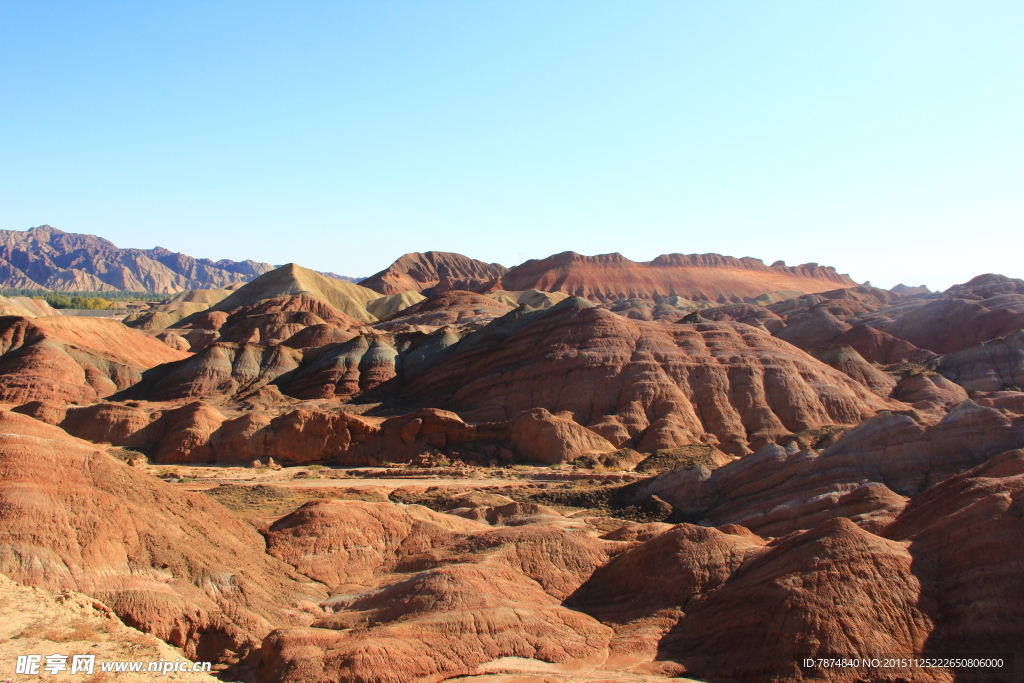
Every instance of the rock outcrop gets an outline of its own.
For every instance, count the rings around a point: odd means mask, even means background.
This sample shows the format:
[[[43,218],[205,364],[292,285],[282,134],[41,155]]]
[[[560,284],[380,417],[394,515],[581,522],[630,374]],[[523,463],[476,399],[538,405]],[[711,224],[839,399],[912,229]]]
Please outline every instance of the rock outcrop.
[[[795,445],[785,448],[772,444],[756,453],[712,471],[702,467],[665,473],[638,486],[633,495],[638,501],[655,494],[695,521],[711,525],[740,524],[763,536],[777,536],[812,527],[834,517],[846,517],[872,531],[879,531],[902,511],[908,497],[916,496],[933,486],[1004,451],[1017,447],[1024,438],[1024,418],[965,400],[935,425],[923,425],[906,415],[884,414],[864,422],[821,453],[799,450]]]
[[[270,552],[337,587],[339,594],[329,602],[334,613],[305,628],[279,630],[265,641],[262,681],[346,679],[392,681],[399,670],[405,680],[433,680],[537,662],[571,670],[603,664],[611,630],[586,615],[559,604],[597,568],[625,546],[554,527],[532,525],[491,529],[483,524],[413,506],[341,501],[312,502],[271,526],[267,534]]]
[[[955,285],[944,292],[907,298],[869,313],[862,314],[848,320],[851,325],[864,324],[938,354],[949,353],[1011,333],[1024,327],[1024,281],[987,273],[960,285]]]
[[[489,264],[454,253],[429,251],[425,253],[415,253],[405,254],[385,269],[361,281],[361,285],[386,296],[411,291],[428,295],[454,289],[477,291],[491,284],[507,272],[507,268],[498,264]]]
[[[377,319],[365,308],[369,303],[380,298],[380,294],[363,286],[323,276],[316,272],[293,264],[286,264],[256,278],[227,297],[209,308],[208,312],[232,312],[268,299],[289,298],[300,296],[316,299],[357,321],[372,322]],[[187,325],[195,316],[191,316],[184,319],[178,326]]]
[[[849,377],[760,330],[744,324],[723,322],[688,325],[669,325],[626,319],[575,297],[543,311],[514,311],[460,341],[453,353],[415,378],[402,393],[409,401],[452,409],[472,421],[505,421],[530,408],[543,408],[553,413],[568,411],[576,421],[618,447],[629,446],[645,452],[706,441],[737,455],[791,433],[832,424],[856,424],[881,409],[903,407],[875,395]]]
[[[801,667],[804,657],[852,657],[854,653],[921,653],[934,628],[934,620],[920,603],[921,580],[914,572],[914,558],[905,546],[867,532],[846,519],[834,519],[796,536],[785,538],[746,561],[716,590],[692,598],[686,606],[686,616],[659,642],[659,657],[683,664],[687,673],[715,680],[734,681],[797,680],[812,678],[850,682],[877,675],[878,669],[856,668]],[[921,681],[953,681],[948,674],[901,667],[885,670],[884,676]]]
[[[461,290],[447,290],[403,309],[373,325],[378,329],[399,330],[405,327],[425,326],[438,327],[449,325],[456,325],[462,328],[476,329],[514,309],[514,306],[483,295]]]
[[[61,314],[49,305],[46,300],[21,296],[14,296],[6,297],[0,296],[0,316],[15,316],[29,318],[58,315]]]
[[[184,359],[188,354],[171,348],[155,339],[130,329],[115,320],[69,316],[57,316],[31,319],[16,317],[0,317],[0,402],[19,404],[34,400],[42,400],[66,403],[90,403],[125,389],[140,381],[144,371],[157,365]]]
[[[160,302],[148,304],[147,308],[132,312],[121,320],[125,325],[138,329],[155,330],[169,328],[184,318],[207,309],[230,295],[241,283],[229,287],[214,289],[187,290],[176,294]]]
[[[810,355],[843,373],[862,384],[875,394],[882,397],[888,397],[897,384],[896,379],[865,360],[853,347],[845,345],[833,345],[809,349]]]
[[[786,289],[804,292],[817,292],[856,284],[846,275],[840,275],[832,268],[809,264],[789,268],[780,262],[769,266],[754,258],[736,258],[714,254],[666,254],[648,262],[633,262],[617,253],[594,256],[583,256],[574,252],[565,252],[544,259],[527,261],[502,276],[499,288],[507,290],[536,290],[560,292],[602,303],[609,303],[621,299],[639,298],[657,301],[665,297],[679,296],[689,300],[720,303],[739,302],[765,294]]]
[[[206,496],[177,490],[121,463],[89,443],[70,437],[63,431],[23,415],[0,410],[0,571],[20,583],[53,591],[70,590],[93,596],[112,608],[125,623],[183,649],[190,658],[227,662],[245,660],[273,628],[308,623],[324,590],[264,552],[265,542],[255,530]]]
[[[970,391],[999,391],[1024,387],[1024,330],[1017,330],[1005,336],[977,344],[943,356],[938,365],[938,371],[944,376]]]

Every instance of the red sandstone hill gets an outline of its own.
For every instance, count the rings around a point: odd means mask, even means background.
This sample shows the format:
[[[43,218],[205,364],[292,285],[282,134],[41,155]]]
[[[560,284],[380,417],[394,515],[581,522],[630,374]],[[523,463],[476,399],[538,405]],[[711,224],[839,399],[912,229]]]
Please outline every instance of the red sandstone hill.
[[[287,565],[266,554],[263,538],[251,527],[205,495],[181,491],[122,463],[93,445],[67,435],[64,431],[22,415],[0,410],[0,571],[23,584],[56,591],[73,590],[95,597],[111,607],[124,622],[181,648],[193,659],[234,662],[247,658],[273,628],[308,623],[324,588],[295,574]]]
[[[501,288],[508,290],[537,289],[543,291],[562,292],[606,304],[621,299],[639,298],[657,300],[667,297],[678,296],[695,301],[726,303],[737,302],[782,290],[796,290],[807,294],[857,284],[848,276],[839,274],[832,268],[811,264],[789,267],[780,262],[768,266],[759,260],[751,258],[736,258],[714,254],[697,255],[667,254],[648,262],[634,262],[617,253],[594,256],[583,256],[574,252],[565,252],[544,259],[527,261],[502,276]]]
[[[129,328],[114,320],[68,316],[49,316],[40,318],[0,317],[0,401],[17,404],[32,400],[49,400],[57,402],[88,403],[111,395],[140,381],[144,371],[157,365],[184,359],[187,354],[173,349],[157,340]]]
[[[505,274],[509,270],[499,264],[489,264],[454,253],[429,251],[424,253],[405,254],[387,268],[363,280],[358,284],[385,295],[389,295],[409,291],[433,293],[456,289],[465,289],[477,291]]]
[[[512,312],[462,340],[450,355],[425,370],[404,389],[403,396],[417,404],[449,408],[473,420],[506,420],[530,408],[542,407],[552,412],[569,411],[575,420],[619,447],[627,445],[645,451],[706,441],[738,455],[787,434],[830,424],[856,424],[881,409],[905,407],[872,394],[864,385],[761,330],[739,323],[666,324],[624,318],[576,297],[539,312]]]
[[[737,302],[784,290],[813,293],[857,284],[848,276],[836,273],[834,269],[811,263],[793,267],[778,262],[769,266],[754,258],[736,258],[714,254],[666,254],[648,262],[634,262],[617,253],[594,256],[583,256],[574,252],[566,252],[538,260],[530,260],[510,270],[496,264],[486,264],[458,254],[429,252],[404,255],[387,269],[359,283],[383,294],[412,291],[433,293],[455,289],[483,292],[503,290],[514,291],[535,290],[580,296],[596,302],[610,303],[623,299],[659,300],[676,296],[700,302]]]

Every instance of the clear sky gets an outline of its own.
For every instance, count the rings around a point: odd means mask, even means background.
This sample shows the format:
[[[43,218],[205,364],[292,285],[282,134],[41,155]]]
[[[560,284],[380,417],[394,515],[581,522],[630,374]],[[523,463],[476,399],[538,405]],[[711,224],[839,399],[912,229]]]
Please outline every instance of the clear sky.
[[[797,263],[816,261],[886,288],[900,282],[943,288],[987,271],[1024,278],[1024,4],[1018,0],[805,2],[529,0],[311,2],[0,0],[0,229],[22,229],[47,222],[66,231],[99,234],[126,248],[160,246],[202,257],[288,262],[349,275],[370,275],[407,251],[445,250],[507,265],[567,250],[588,254],[619,252],[637,261],[672,252],[712,252]]]

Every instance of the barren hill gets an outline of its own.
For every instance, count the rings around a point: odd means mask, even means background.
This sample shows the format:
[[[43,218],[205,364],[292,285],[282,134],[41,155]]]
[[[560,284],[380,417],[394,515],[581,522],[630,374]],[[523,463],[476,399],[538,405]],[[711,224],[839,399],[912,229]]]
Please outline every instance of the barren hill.
[[[456,289],[479,291],[505,274],[509,270],[499,264],[489,264],[454,253],[429,251],[424,253],[405,254],[387,268],[360,282],[362,286],[387,295],[408,291],[423,292],[430,289],[432,293]]]
[[[356,320],[372,321],[376,318],[366,310],[367,303],[381,298],[377,292],[358,285],[326,277],[314,271],[292,264],[286,264],[257,278],[210,308],[211,311],[229,311],[264,300],[303,295],[322,301]]]
[[[508,290],[538,290],[580,296],[596,302],[608,303],[623,299],[659,299],[676,296],[699,302],[735,303],[782,290],[794,290],[806,293],[819,292],[857,284],[847,275],[838,274],[833,268],[810,263],[792,267],[778,261],[770,266],[755,258],[736,258],[714,254],[666,254],[648,262],[634,262],[617,253],[587,257],[573,252],[564,252],[544,259],[527,261],[506,273],[501,280],[502,288]]]

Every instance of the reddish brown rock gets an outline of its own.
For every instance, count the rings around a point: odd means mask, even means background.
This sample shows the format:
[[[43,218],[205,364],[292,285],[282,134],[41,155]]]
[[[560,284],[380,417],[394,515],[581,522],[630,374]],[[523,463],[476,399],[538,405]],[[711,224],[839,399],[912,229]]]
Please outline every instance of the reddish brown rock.
[[[865,360],[859,353],[850,346],[839,345],[813,348],[809,350],[810,355],[845,374],[863,385],[878,396],[885,397],[890,396],[897,383],[896,379]],[[896,396],[900,401],[909,402],[904,397]]]
[[[980,391],[985,392],[1018,389],[1024,386],[1024,330],[1018,330],[1005,336],[962,349],[944,356],[940,360],[938,367],[940,373],[970,391]]]
[[[895,541],[910,541],[909,550],[927,583],[922,603],[930,606],[938,627],[928,640],[926,648],[930,652],[984,653],[1015,652],[1024,629],[1024,606],[1018,598],[1024,588],[1024,571],[1021,567],[1020,554],[1024,513],[1024,451],[1014,450],[999,455],[971,470],[937,485],[914,499],[905,511],[885,533]]]
[[[95,597],[110,606],[124,622],[182,648],[189,657],[202,660],[237,661],[251,654],[265,635],[278,626],[307,624],[323,590],[295,574],[289,566],[265,554],[263,539],[253,529],[205,495],[180,491],[113,459],[90,444],[26,416],[0,410],[0,571],[21,583],[56,591],[73,590]]]
[[[399,353],[395,347],[393,338],[383,333],[371,332],[354,338],[346,342],[309,350],[301,355],[301,367],[281,386],[288,394],[302,399],[325,398],[348,398],[360,395],[386,383],[388,387],[396,383],[389,380],[396,380]]]
[[[385,269],[361,281],[360,285],[385,295],[390,295],[408,291],[435,293],[456,289],[472,289],[476,291],[500,278],[508,269],[498,264],[489,264],[454,253],[428,251],[430,252],[405,254]]]
[[[879,531],[902,511],[908,496],[914,496],[954,475],[1020,443],[1024,436],[1024,418],[974,404],[968,399],[957,406],[937,424],[926,426],[905,415],[881,415],[858,426],[820,454],[771,445],[754,454],[710,472],[703,468],[666,473],[636,487],[632,494],[637,501],[654,494],[673,505],[680,512],[709,525],[740,524],[763,536],[777,536],[810,527],[832,517],[847,517],[869,530]]]
[[[189,290],[180,292],[160,302],[149,302],[145,308],[131,311],[122,321],[125,325],[136,329],[155,330],[168,328],[190,315],[206,310],[212,305],[229,296],[233,289],[239,287],[243,283],[237,283],[229,288]]]
[[[718,589],[690,601],[685,617],[659,642],[659,657],[683,664],[688,674],[725,681],[801,680],[811,677],[835,681],[863,680],[876,672],[868,668],[800,667],[803,657],[852,657],[859,653],[922,653],[935,622],[921,604],[921,582],[914,572],[914,558],[904,545],[875,536],[845,519],[835,519],[803,533],[786,538],[746,562]],[[913,681],[952,681],[952,676],[939,672],[901,667],[884,673],[893,681],[897,675]]]
[[[679,296],[695,301],[706,301],[722,303],[737,302],[764,294],[786,289],[813,292],[833,289],[838,285],[853,285],[848,276],[837,274],[833,268],[809,264],[789,268],[780,262],[767,266],[758,259],[746,258],[739,259],[715,254],[666,254],[648,262],[633,262],[617,253],[594,256],[583,256],[570,251],[539,260],[530,260],[502,275],[500,288],[507,290],[537,289],[543,291],[561,292],[605,303],[634,298],[658,300],[664,297]]]
[[[383,574],[389,573],[410,557],[454,542],[456,533],[483,530],[484,525],[455,516],[434,512],[421,506],[323,500],[310,502],[273,524],[266,533],[268,553],[294,566],[302,573],[333,588],[349,584],[366,584]]]
[[[31,319],[10,317],[0,319],[0,401],[17,404],[40,400],[62,403],[88,403],[113,394],[139,381],[143,372],[156,365],[186,358],[187,354],[170,348],[156,339],[130,329],[115,320],[70,316]]]
[[[371,322],[377,319],[365,309],[370,302],[380,298],[376,292],[352,283],[329,277],[294,264],[286,264],[254,279],[214,305],[208,311],[183,319],[176,327],[196,326],[198,320],[208,319],[211,314],[218,312],[233,312],[269,300],[304,298],[314,299],[356,321]]]
[[[1001,391],[997,392],[975,393],[973,400],[980,406],[996,408],[1013,415],[1024,415],[1024,392],[1018,391]]]
[[[345,330],[353,330],[353,337],[364,324],[348,316],[324,302],[311,296],[302,295],[262,300],[250,305],[233,310],[219,327],[220,341],[242,343],[279,343],[289,339],[309,327],[316,325],[328,325]]]
[[[516,452],[526,460],[548,464],[568,462],[588,454],[613,452],[617,448],[607,440],[573,421],[569,416],[553,415],[543,408],[538,408],[521,414],[511,422],[511,441]]]
[[[893,391],[892,396],[916,408],[926,410],[932,406],[944,409],[948,409],[960,403],[968,398],[968,393],[960,386],[940,375],[919,373],[903,378]]]
[[[999,308],[992,311],[984,305],[985,301],[977,302],[959,299],[943,299],[929,303],[878,328],[885,332],[905,340],[917,346],[940,354],[949,353],[1008,334],[1024,327],[1024,305],[1019,312],[1011,308]]]
[[[283,345],[299,349],[317,347],[345,342],[355,338],[359,334],[348,328],[329,323],[313,324],[303,328],[283,341]]]
[[[376,329],[396,330],[404,326],[426,326],[441,327],[447,325],[455,325],[472,329],[476,329],[514,309],[515,307],[480,294],[459,290],[449,290],[432,296],[392,315],[375,324]]]
[[[827,310],[819,309],[802,316],[797,320],[787,322],[787,326],[775,332],[775,336],[805,350],[813,348],[831,345],[837,338],[850,329],[850,325],[837,318]]]
[[[166,410],[148,410],[115,404],[101,404],[68,410],[58,424],[71,434],[94,442],[126,447],[144,452],[157,462],[176,464],[235,464],[248,462],[256,458],[271,457],[287,464],[301,464],[336,460],[347,464],[369,464],[377,462],[360,446],[367,441],[379,444],[371,438],[380,430],[373,422],[354,414],[296,409],[272,418],[258,414],[250,414],[228,420],[220,411],[205,403],[199,401]],[[22,406],[19,411],[42,417],[50,417],[43,406]]]
[[[183,360],[166,364],[147,373],[141,382],[131,387],[123,396],[127,397],[157,401],[231,395],[255,390],[299,366],[303,356],[300,351],[282,346],[264,346],[259,344],[218,342]]]
[[[903,301],[900,295],[865,284],[830,290],[802,296],[792,297],[765,304],[768,309],[786,319],[817,310],[824,310],[841,319],[871,311]]]
[[[429,368],[406,388],[404,395],[417,403],[451,408],[471,420],[507,420],[536,406],[554,413],[568,411],[577,422],[619,447],[630,446],[645,452],[690,444],[703,439],[737,455],[749,451],[748,444],[830,424],[855,424],[882,408],[903,406],[873,395],[859,383],[760,330],[737,323],[709,323],[673,326],[626,319],[574,298],[543,311],[511,313],[461,341],[453,354]]]
[[[569,670],[602,665],[611,631],[591,618],[558,604],[624,545],[550,526],[534,525],[489,529],[485,525],[413,506],[332,501],[312,502],[272,526],[267,535],[270,552],[340,588],[341,594],[328,601],[334,613],[313,623],[313,628],[280,630],[265,641],[263,680],[313,680],[357,678],[370,681],[393,681],[396,670],[415,680],[434,680],[503,666],[504,657],[514,666],[522,666],[521,658],[561,664]],[[367,592],[366,584],[378,585]]]
[[[763,542],[709,528],[683,524],[665,530],[601,567],[566,600],[566,605],[593,615],[604,623],[623,624],[645,618],[667,618],[674,624],[684,615],[689,602],[723,585],[745,560],[763,553]]]
[[[785,325],[781,316],[762,306],[750,303],[731,304],[700,310],[700,316],[711,321],[735,321],[763,328],[770,332],[776,332]]]
[[[166,332],[161,332],[154,335],[153,336],[171,348],[175,350],[186,352],[191,351],[191,345],[186,338],[178,334]]]
[[[513,569],[500,566],[458,564],[424,571],[372,593],[342,598],[333,603],[337,613],[315,623],[313,628],[280,629],[264,640],[261,682],[355,680],[371,683],[389,683],[398,679],[432,681],[491,670],[502,671],[531,660],[567,670],[591,668],[604,662],[611,630],[585,614],[562,607],[557,599],[542,591],[538,584]]]
[[[1008,334],[1024,327],[1024,281],[987,273],[964,284],[953,286],[945,292],[907,299],[851,320],[851,324],[864,323],[921,347],[939,353],[949,353]]]
[[[875,329],[869,326],[861,324],[851,328],[832,341],[835,345],[847,345],[853,348],[868,362],[879,363],[885,365],[911,361],[924,362],[935,358],[935,354],[930,351],[918,348],[911,343]]]

